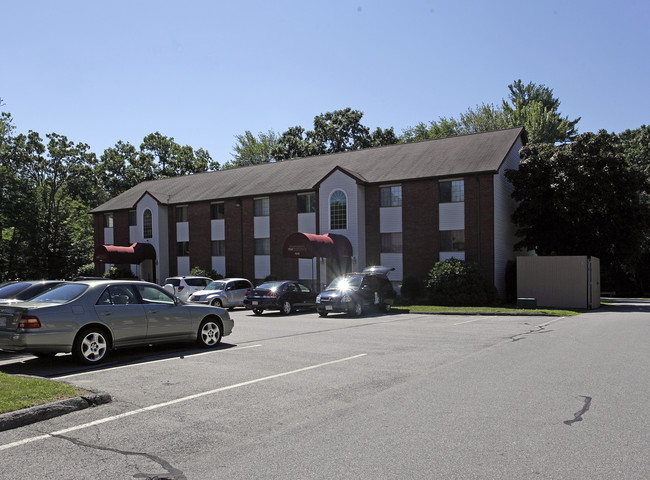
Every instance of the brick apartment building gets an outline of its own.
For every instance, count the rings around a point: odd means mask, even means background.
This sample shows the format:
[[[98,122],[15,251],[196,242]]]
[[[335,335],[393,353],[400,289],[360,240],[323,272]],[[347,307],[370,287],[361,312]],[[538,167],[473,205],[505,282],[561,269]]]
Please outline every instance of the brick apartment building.
[[[390,279],[398,282],[411,275],[422,280],[437,261],[454,257],[478,263],[485,277],[492,280],[503,295],[507,261],[514,259],[515,228],[510,218],[515,206],[511,197],[512,187],[504,176],[505,170],[519,168],[519,151],[526,139],[523,127],[504,130],[346,152],[145,182],[141,183],[93,210],[96,272],[100,274],[114,264],[130,265],[135,275],[160,284],[167,276],[188,274],[193,266],[210,269],[229,277],[244,277],[258,283],[270,274],[276,278],[297,279],[312,285],[325,283],[340,271],[358,271],[371,264],[395,267]]]

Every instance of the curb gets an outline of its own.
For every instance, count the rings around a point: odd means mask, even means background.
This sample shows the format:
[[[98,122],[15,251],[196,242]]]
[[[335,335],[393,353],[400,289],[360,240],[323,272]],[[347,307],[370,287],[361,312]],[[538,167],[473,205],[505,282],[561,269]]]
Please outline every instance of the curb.
[[[11,412],[0,414],[0,431],[4,431],[60,416],[76,411],[112,402],[112,397],[108,394],[101,392],[94,392],[90,391],[88,395],[84,395],[77,397],[27,408]]]

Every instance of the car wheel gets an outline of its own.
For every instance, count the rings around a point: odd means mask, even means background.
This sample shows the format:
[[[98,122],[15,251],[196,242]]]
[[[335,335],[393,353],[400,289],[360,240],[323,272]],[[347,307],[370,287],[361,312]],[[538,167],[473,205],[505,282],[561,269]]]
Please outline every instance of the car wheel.
[[[355,316],[361,316],[363,312],[363,307],[361,303],[355,302],[353,305],[352,310],[352,314]]]
[[[209,348],[217,345],[221,342],[222,336],[222,329],[219,322],[212,318],[207,318],[202,321],[199,328],[197,342],[203,347]]]
[[[262,315],[263,311],[263,309],[259,308],[254,308],[253,311],[255,315]]]
[[[211,303],[212,306],[217,307],[223,307],[223,304],[221,300],[219,299],[214,299]]]
[[[101,362],[105,359],[110,348],[109,336],[103,328],[99,327],[87,327],[79,332],[74,341],[72,351],[73,357],[77,362],[89,365],[93,364],[97,364]]]
[[[328,313],[327,311],[319,311],[318,313],[320,317],[327,317]]]
[[[391,305],[389,304],[383,304],[382,307],[383,312],[388,313],[392,312],[391,311]]]
[[[288,314],[292,313],[293,308],[291,304],[288,300],[285,300],[282,304],[282,312],[286,315],[290,315]]]

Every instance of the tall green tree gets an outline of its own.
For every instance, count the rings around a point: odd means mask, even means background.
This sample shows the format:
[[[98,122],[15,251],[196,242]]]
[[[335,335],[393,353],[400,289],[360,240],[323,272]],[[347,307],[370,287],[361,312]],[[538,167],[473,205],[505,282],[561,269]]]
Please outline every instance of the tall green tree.
[[[631,167],[619,136],[602,131],[597,134],[587,133],[578,136],[572,143],[557,145],[548,143],[530,144],[522,149],[522,161],[518,170],[511,170],[505,173],[514,187],[513,197],[518,203],[513,218],[521,240],[516,246],[545,255],[592,255],[600,258],[605,278],[620,285],[621,277],[634,278],[646,236],[650,209],[642,197],[647,191],[646,180]]]
[[[235,136],[237,142],[233,148],[232,161],[227,163],[223,168],[231,168],[272,162],[274,160],[271,152],[278,142],[278,136],[272,129],[265,133],[260,131],[256,137],[251,131],[247,130],[244,134]]]
[[[408,142],[490,131],[519,126],[525,126],[530,143],[559,143],[572,140],[577,134],[577,124],[581,118],[570,120],[559,113],[560,101],[553,94],[553,90],[545,86],[532,83],[525,84],[519,79],[508,86],[509,92],[508,99],[502,99],[501,105],[496,105],[483,103],[460,114],[459,118],[441,118],[428,124],[422,123],[404,130],[399,139],[403,142]]]
[[[290,128],[281,135],[271,153],[274,159],[278,161],[292,158],[357,150],[363,148],[393,144],[400,142],[392,128],[384,129],[378,128],[371,133],[369,128],[361,123],[363,112],[347,108],[319,115],[314,118],[313,130],[306,131],[300,126]]]
[[[195,153],[191,146],[182,146],[176,143],[173,137],[167,137],[157,132],[145,136],[140,147],[140,151],[141,161],[148,165],[153,163],[156,167],[155,176],[159,178],[171,177],[204,172],[211,170],[218,170],[221,166],[212,159],[207,151],[200,149]]]

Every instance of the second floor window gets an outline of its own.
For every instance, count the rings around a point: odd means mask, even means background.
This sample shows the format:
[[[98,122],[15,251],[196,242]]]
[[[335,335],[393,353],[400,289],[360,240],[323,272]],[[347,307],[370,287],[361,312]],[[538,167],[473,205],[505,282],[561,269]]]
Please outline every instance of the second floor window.
[[[137,211],[135,210],[130,210],[128,213],[128,218],[129,226],[136,226],[137,224]]]
[[[224,206],[224,202],[219,202],[215,203],[211,203],[211,218],[212,220],[225,218],[224,211],[225,211]]]
[[[309,193],[307,194],[299,194],[297,197],[298,209],[298,213],[316,213],[316,198],[315,193]]]
[[[178,257],[182,257],[189,256],[189,242],[177,242],[177,255]]]
[[[443,181],[439,183],[439,187],[440,195],[439,199],[440,203],[464,202],[464,180],[454,180],[452,181]]]
[[[380,207],[397,207],[402,205],[402,189],[401,185],[392,186],[380,187]]]
[[[106,213],[108,214],[104,214],[104,228],[113,228],[113,214],[111,213]]]
[[[187,222],[188,220],[188,206],[180,206],[176,207],[176,222]]]
[[[330,197],[330,230],[341,230],[347,228],[347,198],[344,192],[340,190],[336,190]]]
[[[143,216],[143,236],[145,239],[148,238],[152,238],[153,229],[152,226],[152,215],[151,211],[147,209],[147,210],[144,211]]]
[[[256,217],[269,216],[269,197],[260,198],[254,199],[254,216]]]

